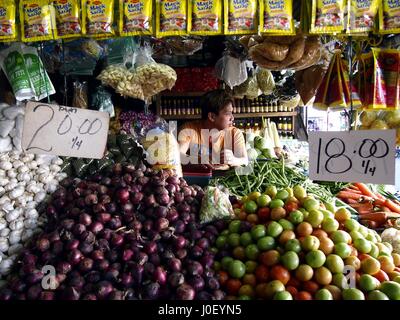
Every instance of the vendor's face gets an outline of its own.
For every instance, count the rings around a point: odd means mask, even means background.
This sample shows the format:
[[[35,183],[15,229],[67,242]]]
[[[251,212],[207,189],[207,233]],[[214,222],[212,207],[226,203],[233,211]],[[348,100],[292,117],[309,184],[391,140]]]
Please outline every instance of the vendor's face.
[[[233,125],[234,118],[233,113],[233,108],[232,103],[228,103],[224,108],[220,110],[218,114],[209,114],[209,118],[211,122],[213,122],[215,128],[219,130],[223,130]]]

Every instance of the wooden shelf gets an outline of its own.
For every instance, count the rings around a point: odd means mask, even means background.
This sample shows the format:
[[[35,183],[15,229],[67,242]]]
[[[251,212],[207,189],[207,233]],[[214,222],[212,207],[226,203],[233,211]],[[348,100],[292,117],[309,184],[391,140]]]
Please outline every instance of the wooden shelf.
[[[201,115],[160,115],[160,117],[166,120],[192,120],[201,119]]]
[[[198,97],[203,95],[207,92],[177,92],[165,91],[159,94],[161,95],[159,96],[164,97]]]
[[[246,118],[267,117],[287,117],[296,116],[297,114],[297,112],[269,112],[267,113],[242,113],[234,114],[235,119]]]
[[[246,113],[234,114],[235,119],[253,118],[270,117],[290,117],[295,116],[298,114],[295,112],[271,112],[267,113]],[[201,115],[161,115],[159,116],[167,120],[190,120],[201,119]]]

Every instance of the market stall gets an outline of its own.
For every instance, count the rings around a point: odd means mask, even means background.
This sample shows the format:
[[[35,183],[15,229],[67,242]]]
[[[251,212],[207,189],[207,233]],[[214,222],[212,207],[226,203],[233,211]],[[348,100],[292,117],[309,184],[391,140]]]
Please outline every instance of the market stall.
[[[400,62],[398,4],[388,0],[284,1],[96,0],[0,0],[0,300],[400,300],[400,199],[395,178],[396,145],[400,144]],[[183,126],[217,131],[217,140],[213,136],[182,139]],[[221,148],[215,161],[213,151],[217,143]],[[240,157],[234,152],[238,144],[242,152]],[[243,157],[239,165],[233,160]]]

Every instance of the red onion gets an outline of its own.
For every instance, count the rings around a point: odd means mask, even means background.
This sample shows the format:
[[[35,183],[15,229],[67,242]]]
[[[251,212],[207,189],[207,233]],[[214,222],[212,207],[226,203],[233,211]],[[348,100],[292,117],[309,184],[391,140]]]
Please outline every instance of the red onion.
[[[143,197],[143,193],[139,192],[136,192],[132,194],[130,198],[131,202],[135,205],[139,204],[142,200],[144,196]]]
[[[58,241],[53,242],[52,247],[52,252],[56,255],[60,254],[60,252],[61,254],[64,248],[64,245],[62,241],[58,240]]]
[[[128,288],[132,286],[134,281],[132,275],[128,273],[126,273],[122,275],[121,279],[121,283],[124,288]]]
[[[202,277],[197,275],[197,276],[192,277],[189,281],[189,283],[193,288],[196,292],[198,292],[204,289],[205,285],[205,283]]]
[[[156,242],[152,241],[153,242],[148,242],[144,244],[144,248],[143,248],[146,253],[149,254],[155,253],[157,250],[157,246]]]
[[[122,225],[121,220],[119,216],[113,216],[108,224],[111,229],[115,230],[121,228]]]
[[[112,284],[108,281],[100,281],[96,286],[96,295],[99,299],[103,300],[107,298],[108,296],[113,290]]]
[[[100,260],[104,259],[104,255],[102,251],[100,250],[94,250],[91,255],[92,259],[96,260]]]
[[[69,251],[71,251],[77,249],[79,247],[79,243],[80,243],[77,239],[73,239],[73,240],[68,241],[66,245],[66,249]]]
[[[184,283],[178,287],[176,292],[178,300],[194,300],[195,296],[195,290],[188,284]]]
[[[176,176],[171,176],[167,178],[166,181],[168,184],[179,185],[180,183],[179,178]]]
[[[134,252],[133,251],[129,249],[125,249],[123,252],[122,259],[124,261],[128,261],[132,259],[134,255]]]
[[[85,204],[88,206],[94,205],[98,203],[98,199],[96,195],[94,194],[90,194],[85,197]]]
[[[178,251],[177,249],[176,256],[177,258],[182,260],[183,259],[187,256],[187,250],[185,249],[179,249]]]
[[[42,291],[41,284],[36,284],[32,286],[27,290],[26,296],[28,300],[37,300],[40,296]]]
[[[116,194],[117,197],[119,202],[122,204],[123,204],[129,201],[129,197],[130,195],[128,190],[126,189],[119,189]]]
[[[108,260],[103,259],[101,260],[96,260],[95,263],[95,268],[100,271],[104,271],[108,269],[109,268],[109,264]]]
[[[174,244],[177,249],[180,249],[185,247],[186,243],[186,239],[182,236],[177,236],[174,240]]]
[[[68,261],[72,264],[70,265],[74,265],[78,264],[83,257],[82,253],[79,250],[75,249],[76,250],[72,250],[68,255]]]
[[[179,203],[178,204],[182,202],[183,202],[184,198],[184,194],[181,192],[177,192],[176,194],[175,192],[174,199],[175,203]]]
[[[122,235],[118,234],[113,234],[111,238],[111,244],[114,246],[118,246],[122,245],[124,241],[124,237]]]
[[[76,223],[72,229],[72,231],[75,236],[80,236],[84,231],[85,233],[86,229],[85,225],[84,225],[80,223],[77,224]]]
[[[80,292],[76,288],[72,287],[68,287],[64,290],[63,291],[63,299],[66,300],[79,300],[80,296]]]
[[[187,263],[186,270],[188,274],[194,276],[198,275],[202,275],[204,270],[202,265],[199,262],[195,261],[191,261]]]
[[[182,265],[181,260],[180,260],[176,258],[171,258],[168,262],[168,268],[172,271],[178,272],[181,271]]]
[[[153,194],[149,194],[151,195],[146,196],[144,200],[145,201],[145,205],[148,207],[154,206],[156,202],[155,198]]]
[[[169,225],[169,220],[165,218],[159,218],[156,222],[155,226],[157,231],[161,231],[167,229]]]
[[[39,251],[43,252],[49,249],[50,247],[50,241],[48,239],[42,238],[40,239],[38,239],[36,243],[36,246]]]
[[[91,271],[85,275],[85,277],[86,281],[93,284],[93,283],[97,283],[101,279],[101,275],[100,272],[96,271]]]
[[[86,213],[82,213],[79,217],[79,222],[85,226],[87,227],[88,226],[92,223],[92,219],[90,215]]]
[[[176,234],[180,234],[184,232],[185,230],[185,223],[181,220],[177,220],[173,225],[174,229]]]
[[[124,293],[122,291],[114,290],[108,297],[109,300],[124,300]]]
[[[41,300],[55,300],[55,293],[50,291],[45,291],[41,292],[41,294],[39,298]]]
[[[58,263],[56,269],[57,273],[66,274],[71,271],[72,267],[71,264],[65,261],[62,261]]]
[[[83,298],[83,300],[97,300],[97,298],[95,294],[86,294]]]
[[[108,222],[110,221],[112,216],[110,215],[112,214],[107,213],[103,212],[105,213],[100,213],[96,215],[96,220],[103,224]]]
[[[79,267],[82,272],[86,272],[90,271],[93,267],[93,260],[89,258],[85,258],[79,262]]]
[[[161,285],[165,285],[167,280],[167,274],[165,270],[160,266],[157,266],[155,270],[153,276],[153,280]]]
[[[95,234],[96,234],[103,230],[104,227],[103,224],[97,221],[96,221],[92,223],[89,228],[90,228],[90,231],[94,233]]]
[[[159,296],[160,286],[158,283],[154,282],[145,286],[145,297],[148,299],[152,299],[150,300],[157,299]]]

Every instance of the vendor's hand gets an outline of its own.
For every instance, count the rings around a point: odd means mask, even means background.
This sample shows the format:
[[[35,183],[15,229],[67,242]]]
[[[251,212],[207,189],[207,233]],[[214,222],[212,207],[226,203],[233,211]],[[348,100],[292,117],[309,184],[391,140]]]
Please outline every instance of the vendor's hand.
[[[221,161],[219,162],[222,164],[229,164],[233,162],[235,158],[234,154],[233,154],[232,150],[226,149],[225,150],[221,152],[220,157]]]

